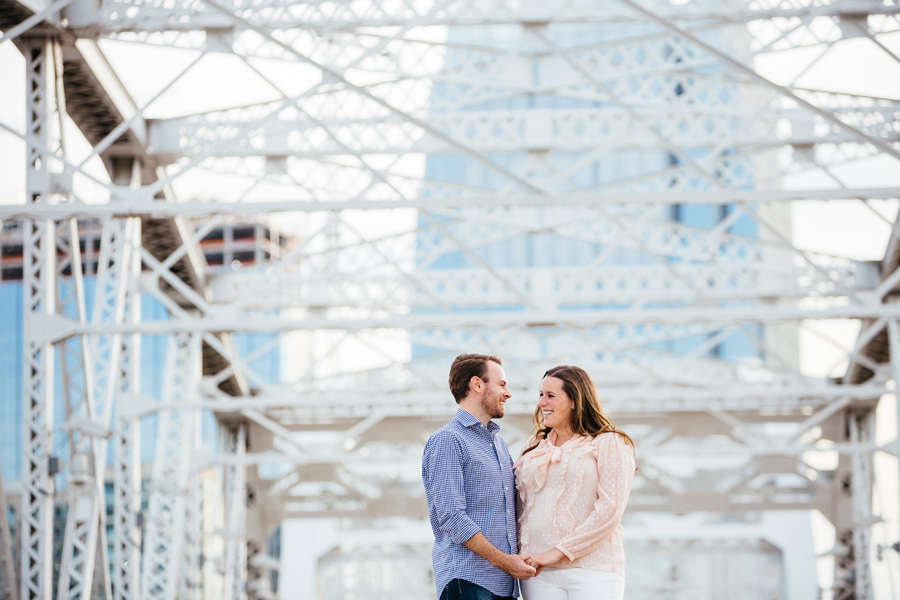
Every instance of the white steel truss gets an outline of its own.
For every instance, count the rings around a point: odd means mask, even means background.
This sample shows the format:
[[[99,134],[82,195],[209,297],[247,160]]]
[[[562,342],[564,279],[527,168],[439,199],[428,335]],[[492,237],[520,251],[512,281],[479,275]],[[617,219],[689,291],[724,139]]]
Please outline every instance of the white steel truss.
[[[186,457],[190,457],[196,434],[198,414],[197,408],[181,409],[178,405],[183,401],[188,401],[197,395],[200,370],[200,337],[188,334],[170,336],[166,365],[164,397],[173,407],[161,413],[156,446],[159,450],[154,461],[148,513],[145,532],[145,548],[143,555],[142,576],[140,589],[142,599],[177,597],[179,587],[186,587],[181,582],[181,568],[193,569],[194,561],[183,564],[183,553],[189,552],[194,538],[186,539],[185,517],[194,513],[186,500],[189,492],[190,464]]]
[[[20,566],[21,598],[29,600],[50,600],[52,593],[52,480],[49,473],[53,408],[54,357],[52,344],[30,339],[39,318],[55,314],[56,278],[55,222],[47,220],[38,221],[30,220],[25,223],[24,265],[23,275],[26,300],[23,329],[29,333],[25,339],[24,399],[23,414],[25,420],[22,507],[20,513]],[[52,187],[51,157],[54,153],[53,117],[55,109],[55,63],[52,37],[26,39],[24,46],[26,60],[28,121],[26,127],[29,134],[37,140],[40,146],[30,146],[26,149],[28,165],[26,184],[27,202],[51,204]]]
[[[0,120],[0,127],[26,141],[27,204],[0,207],[0,220],[23,220],[25,309],[24,456],[20,560],[21,598],[49,600],[52,593],[52,478],[54,355],[59,356],[71,460],[65,472],[69,506],[57,598],[87,598],[96,588],[115,598],[270,598],[264,540],[283,517],[423,517],[419,485],[395,474],[397,466],[417,462],[423,438],[455,407],[446,400],[446,367],[455,354],[476,348],[503,356],[514,393],[506,432],[517,443],[529,429],[531,383],[550,364],[580,364],[594,374],[610,410],[637,441],[641,464],[631,510],[678,512],[819,508],[839,530],[833,598],[871,599],[872,454],[898,448],[874,446],[874,404],[896,386],[900,360],[898,225],[873,209],[894,233],[882,266],[795,248],[786,214],[790,202],[900,200],[900,187],[855,187],[843,178],[848,169],[872,159],[900,169],[900,101],[846,93],[772,82],[753,68],[757,57],[865,38],[895,59],[881,37],[900,30],[897,1],[764,2],[688,0],[350,2],[65,0],[51,4],[3,0],[28,14],[0,37],[16,40],[26,58],[28,81],[26,130]],[[267,263],[207,278],[195,259],[198,244],[225,216],[300,215],[303,231],[291,249],[270,248]],[[245,103],[150,115],[211,56],[226,56],[261,92]],[[826,378],[808,377],[797,365],[796,334],[816,319],[860,319],[860,340]],[[164,67],[159,86],[136,103],[104,52],[126,44],[180,49],[190,60]],[[272,382],[253,367],[278,338],[247,356],[236,351],[228,333],[302,334],[310,353],[290,382]],[[93,313],[87,314],[76,218],[103,220]],[[142,335],[168,336],[162,400],[141,396]],[[699,481],[667,473],[662,457],[735,456],[744,462]],[[140,421],[158,414],[148,510],[141,514]],[[106,558],[104,480],[107,436],[113,447],[112,555]],[[200,446],[200,409],[214,410],[219,422],[219,452],[210,455]],[[826,444],[840,459],[830,484],[804,458]],[[62,139],[65,112],[76,122],[93,149],[76,157]],[[714,222],[697,225],[677,216],[687,205],[715,211]],[[156,299],[169,313],[164,320],[142,320],[140,297]],[[783,189],[796,177],[824,177],[829,188]],[[722,360],[719,350],[734,342],[747,346],[747,361]],[[288,466],[274,481],[260,478],[260,465]],[[338,360],[347,350],[366,355],[365,368]],[[331,430],[331,441],[311,443],[304,433]],[[93,156],[102,158],[108,178],[86,167]],[[234,397],[220,387],[233,377],[242,395]],[[793,424],[790,431],[765,429],[772,422]]]

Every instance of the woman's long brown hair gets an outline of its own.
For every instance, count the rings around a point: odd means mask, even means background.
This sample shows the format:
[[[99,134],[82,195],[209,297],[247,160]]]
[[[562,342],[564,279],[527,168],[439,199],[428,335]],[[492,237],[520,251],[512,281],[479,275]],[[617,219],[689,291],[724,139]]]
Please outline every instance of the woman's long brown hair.
[[[542,378],[553,377],[561,380],[566,394],[575,404],[570,425],[573,432],[578,435],[595,437],[600,434],[609,432],[618,434],[624,438],[626,442],[634,448],[634,442],[628,434],[618,428],[604,415],[598,394],[595,385],[587,372],[579,367],[563,365],[552,368],[546,372]],[[552,430],[544,424],[541,408],[537,406],[533,417],[536,433],[533,443],[528,448],[524,450],[523,455],[537,447],[541,441],[547,437]]]

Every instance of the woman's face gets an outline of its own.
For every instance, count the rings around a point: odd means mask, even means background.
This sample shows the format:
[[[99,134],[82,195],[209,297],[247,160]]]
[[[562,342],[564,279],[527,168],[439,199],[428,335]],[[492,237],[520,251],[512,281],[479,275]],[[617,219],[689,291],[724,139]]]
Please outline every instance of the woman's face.
[[[559,428],[564,429],[568,428],[572,421],[572,415],[575,405],[574,401],[568,397],[563,388],[563,381],[552,376],[544,378],[541,384],[539,403],[545,426],[555,429]]]

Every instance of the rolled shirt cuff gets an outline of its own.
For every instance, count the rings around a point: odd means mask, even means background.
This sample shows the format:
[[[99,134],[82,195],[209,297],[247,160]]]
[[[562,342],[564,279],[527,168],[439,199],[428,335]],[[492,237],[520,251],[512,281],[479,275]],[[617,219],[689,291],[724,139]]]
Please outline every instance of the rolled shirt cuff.
[[[480,532],[480,528],[463,511],[449,521],[444,529],[449,533],[453,542],[457,544],[462,544],[469,540],[476,534]]]

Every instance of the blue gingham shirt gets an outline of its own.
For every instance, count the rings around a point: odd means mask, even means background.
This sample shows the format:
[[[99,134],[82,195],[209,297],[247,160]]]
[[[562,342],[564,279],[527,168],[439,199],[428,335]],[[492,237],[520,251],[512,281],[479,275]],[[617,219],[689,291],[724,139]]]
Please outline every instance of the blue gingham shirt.
[[[452,579],[463,579],[487,589],[496,595],[506,597],[519,595],[518,581],[462,545],[479,531],[500,551],[516,555],[518,546],[516,534],[515,481],[512,458],[505,442],[499,434],[500,427],[492,421],[486,426],[468,412],[458,409],[455,419],[433,434],[427,442],[423,456],[422,475],[427,498],[431,525],[434,533],[433,562],[438,597]]]

